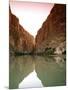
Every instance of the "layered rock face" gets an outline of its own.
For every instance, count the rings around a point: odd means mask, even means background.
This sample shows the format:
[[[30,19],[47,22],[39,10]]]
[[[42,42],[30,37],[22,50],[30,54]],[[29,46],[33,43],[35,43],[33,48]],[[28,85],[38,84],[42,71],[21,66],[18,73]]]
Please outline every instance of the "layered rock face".
[[[31,53],[33,51],[34,45],[33,40],[34,40],[33,36],[28,33],[19,23],[19,19],[14,15],[11,13],[11,9],[9,12],[9,41],[10,53],[16,52],[17,54],[17,52],[20,53]]]
[[[38,33],[35,40],[36,42],[36,47],[34,48],[36,48],[35,52],[37,53],[46,52],[47,49],[50,48],[48,49],[53,49],[56,51],[53,53],[59,53],[57,54],[64,52],[65,50],[65,44],[66,34],[65,36],[66,32],[66,5],[60,4],[62,5],[58,4],[55,4],[50,13],[48,17],[47,18],[47,19],[43,24],[39,31],[38,32]]]

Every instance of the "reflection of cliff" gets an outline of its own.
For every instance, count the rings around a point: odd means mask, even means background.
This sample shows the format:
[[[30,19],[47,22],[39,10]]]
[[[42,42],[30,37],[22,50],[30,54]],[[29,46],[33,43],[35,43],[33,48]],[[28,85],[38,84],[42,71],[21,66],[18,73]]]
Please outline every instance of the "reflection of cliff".
[[[25,30],[19,23],[19,19],[14,15],[11,13],[11,10],[9,10],[9,41],[10,47],[10,51],[12,54],[14,50],[14,52],[23,53],[29,53],[33,51],[33,46],[34,48],[33,44],[34,46],[33,41],[34,39],[32,35],[31,35],[26,31]]]
[[[51,56],[43,56],[45,57],[39,56],[34,56],[24,55],[26,56],[21,56],[11,57],[10,59],[9,74],[9,88],[18,88],[18,87],[22,80],[24,80],[24,78],[26,78],[29,74],[33,72],[34,68],[36,72],[38,77],[41,81],[43,85],[43,86],[47,87],[45,86],[56,86],[65,85],[66,83],[66,73],[65,58],[63,55],[62,57],[58,56],[53,57]],[[28,84],[28,81],[27,82]]]
[[[45,52],[47,48],[53,48],[54,49],[55,47],[56,52],[54,53],[60,53],[64,52],[65,48],[65,40],[66,26],[66,5],[60,4],[55,4],[48,17],[47,18],[47,19],[43,24],[41,28],[39,30],[36,37],[36,50],[37,54],[39,52]]]
[[[36,56],[35,65],[35,69],[40,80],[41,80],[43,85],[46,86],[59,86],[57,85],[61,86],[59,85],[65,85],[66,80],[66,76],[65,73],[66,75],[65,70],[65,64],[64,66],[63,62],[59,62],[59,64],[56,63],[55,58],[54,60],[51,56],[50,58],[48,57],[44,57],[38,56],[37,58]]]
[[[9,73],[9,88],[18,88],[19,83],[31,72],[32,72],[34,68],[33,65],[33,60],[31,59],[33,59],[30,55],[27,59],[27,56],[22,56],[24,57],[21,56],[19,57],[13,57],[9,58],[12,60],[10,60]]]

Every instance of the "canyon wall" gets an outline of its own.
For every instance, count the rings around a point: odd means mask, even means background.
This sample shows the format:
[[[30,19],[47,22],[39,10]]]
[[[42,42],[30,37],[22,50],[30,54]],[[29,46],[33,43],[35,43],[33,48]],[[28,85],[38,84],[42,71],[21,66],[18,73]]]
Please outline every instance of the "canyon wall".
[[[42,25],[43,26],[39,29],[35,39],[35,43],[34,41],[34,37],[27,32],[19,23],[19,19],[14,15],[11,12],[11,10],[9,10],[9,41],[10,53],[16,52],[14,53],[24,53],[24,54],[33,52],[34,50],[34,53],[50,53],[51,55],[51,52],[54,52],[54,54],[61,54],[65,52],[66,50],[66,5],[60,4],[55,4],[46,20],[45,21]]]
[[[60,54],[64,52],[65,50],[65,44],[66,34],[65,36],[66,32],[66,5],[60,4],[55,4],[51,11],[49,15],[45,21],[42,26],[38,31],[37,35],[36,36],[35,43],[36,41],[35,49],[35,53],[39,53],[46,52],[49,48],[51,51],[54,50],[54,53]]]
[[[34,40],[33,36],[28,33],[19,23],[19,19],[14,15],[12,14],[10,8],[9,11],[9,43],[10,53],[31,53],[33,51],[34,45],[33,40]]]

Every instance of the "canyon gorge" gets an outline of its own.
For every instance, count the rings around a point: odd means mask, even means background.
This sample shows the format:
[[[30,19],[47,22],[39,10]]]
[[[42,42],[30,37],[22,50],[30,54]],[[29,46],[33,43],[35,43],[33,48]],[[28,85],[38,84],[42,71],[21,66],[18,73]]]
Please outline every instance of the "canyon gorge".
[[[65,52],[66,50],[66,5],[60,4],[55,4],[46,20],[43,23],[41,28],[39,29],[35,38],[24,29],[23,26],[22,27],[19,23],[19,19],[13,14],[12,13],[10,7],[9,10],[9,43],[10,53],[19,53],[24,54],[31,53],[35,54],[40,53],[58,54],[61,54]]]

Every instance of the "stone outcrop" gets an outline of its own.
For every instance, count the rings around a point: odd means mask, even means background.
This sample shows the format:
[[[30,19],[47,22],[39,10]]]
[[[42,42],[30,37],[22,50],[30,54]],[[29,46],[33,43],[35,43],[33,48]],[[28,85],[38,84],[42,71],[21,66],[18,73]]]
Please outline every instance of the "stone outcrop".
[[[46,52],[47,49],[51,49],[55,50],[55,53],[59,53],[57,54],[62,53],[65,51],[65,44],[66,34],[65,36],[66,32],[66,5],[60,4],[55,4],[50,13],[46,20],[43,24],[41,28],[39,29],[35,40],[36,44],[35,49],[36,47],[35,52],[37,53]]]
[[[15,53],[13,52],[20,53],[31,53],[33,51],[34,45],[33,40],[34,40],[33,36],[28,33],[19,23],[19,19],[14,15],[11,13],[11,10],[9,10],[9,43],[10,53]]]

